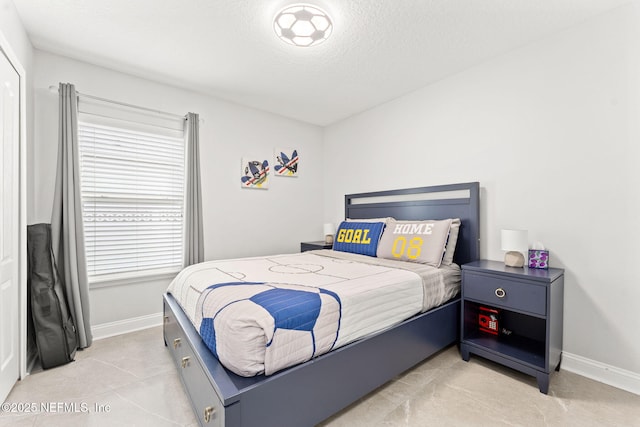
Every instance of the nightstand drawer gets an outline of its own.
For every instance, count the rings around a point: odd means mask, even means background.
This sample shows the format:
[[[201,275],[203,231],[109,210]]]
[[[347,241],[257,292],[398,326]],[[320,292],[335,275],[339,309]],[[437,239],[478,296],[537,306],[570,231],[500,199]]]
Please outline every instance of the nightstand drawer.
[[[502,279],[494,276],[487,276],[479,274],[471,274],[465,271],[464,297],[486,303],[490,305],[502,306],[511,310],[518,310],[546,316],[546,287],[519,281]]]

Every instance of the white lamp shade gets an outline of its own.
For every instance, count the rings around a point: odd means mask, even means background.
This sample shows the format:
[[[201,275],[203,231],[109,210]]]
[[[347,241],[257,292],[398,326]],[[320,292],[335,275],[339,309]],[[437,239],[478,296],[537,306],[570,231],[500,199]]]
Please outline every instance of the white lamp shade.
[[[513,230],[507,229],[505,230],[501,230],[501,249],[505,251],[522,251],[528,248],[528,230]]]
[[[525,230],[501,230],[501,246],[502,250],[507,251],[505,255],[505,265],[509,267],[524,267],[524,262],[528,246],[528,232]]]
[[[325,243],[328,244],[332,244],[333,242],[335,231],[335,227],[333,223],[325,223],[323,227],[325,239]]]
[[[333,223],[325,223],[323,227],[324,233],[325,236],[330,235],[334,235],[335,233],[335,227]]]

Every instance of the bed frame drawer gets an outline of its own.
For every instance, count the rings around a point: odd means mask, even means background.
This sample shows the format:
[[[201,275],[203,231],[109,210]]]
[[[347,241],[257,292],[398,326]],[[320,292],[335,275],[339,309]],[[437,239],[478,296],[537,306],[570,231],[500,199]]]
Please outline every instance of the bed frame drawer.
[[[165,309],[164,328],[165,342],[171,353],[184,386],[189,395],[191,403],[198,418],[200,425],[208,427],[224,427],[225,408],[218,396],[208,377],[204,372],[187,337],[180,328],[171,310]]]
[[[180,360],[180,369],[183,380],[186,384],[191,384],[188,388],[191,400],[200,422],[202,426],[220,427],[224,426],[224,407],[218,398],[212,386],[198,363],[196,362],[194,353],[188,349],[185,356]]]
[[[546,287],[541,285],[533,285],[529,282],[522,282],[512,279],[509,280],[472,272],[464,271],[464,290],[465,298],[471,299],[494,306],[501,307],[507,307],[512,310],[517,310],[545,316],[546,312]]]

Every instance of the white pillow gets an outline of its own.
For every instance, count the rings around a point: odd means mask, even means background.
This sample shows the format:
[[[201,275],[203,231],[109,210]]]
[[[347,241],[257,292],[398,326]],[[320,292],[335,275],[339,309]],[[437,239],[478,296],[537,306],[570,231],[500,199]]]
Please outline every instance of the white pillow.
[[[447,242],[444,255],[442,260],[442,264],[447,265],[453,264],[453,260],[455,251],[460,228],[461,224],[461,220],[458,218],[454,218],[456,219],[452,219],[451,225]]]

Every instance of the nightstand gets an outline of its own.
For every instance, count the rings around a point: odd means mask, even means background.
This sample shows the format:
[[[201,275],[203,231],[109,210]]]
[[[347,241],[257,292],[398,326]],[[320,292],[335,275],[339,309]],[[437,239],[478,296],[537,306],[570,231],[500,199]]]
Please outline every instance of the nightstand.
[[[301,247],[300,251],[303,252],[312,250],[325,249],[332,249],[332,243],[325,243],[325,241],[313,241],[311,242],[301,242],[300,247],[301,245]]]
[[[475,354],[522,372],[536,377],[539,389],[543,394],[548,392],[550,374],[554,369],[559,371],[562,354],[564,270],[552,268],[548,270],[506,267],[502,262],[482,260],[462,265],[461,353],[463,360],[468,361],[471,353]]]

